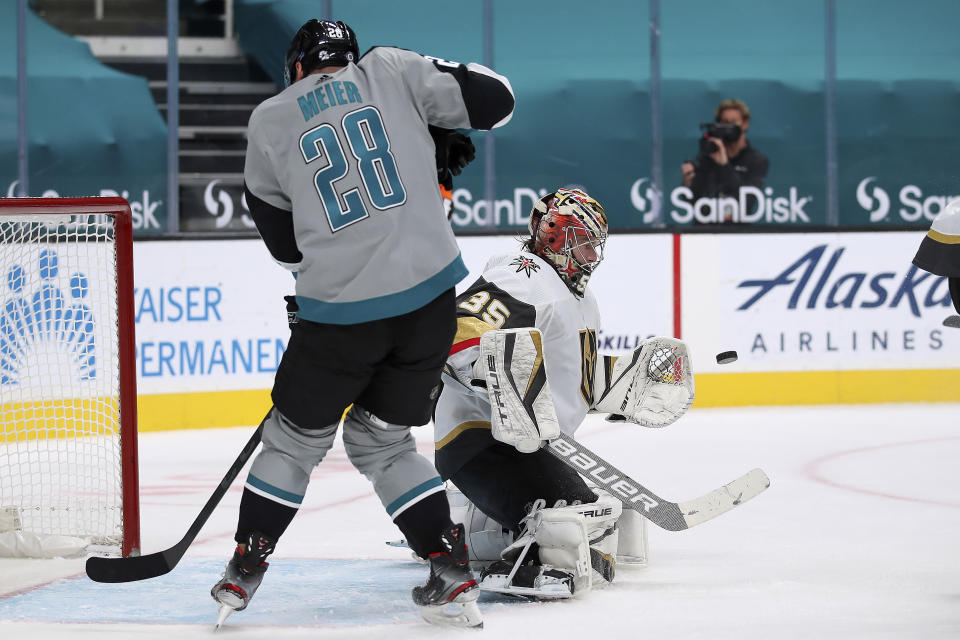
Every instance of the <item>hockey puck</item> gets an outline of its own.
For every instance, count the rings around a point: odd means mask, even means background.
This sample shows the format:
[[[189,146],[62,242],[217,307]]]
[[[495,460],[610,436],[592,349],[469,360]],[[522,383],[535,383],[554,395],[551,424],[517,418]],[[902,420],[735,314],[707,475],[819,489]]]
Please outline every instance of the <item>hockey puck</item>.
[[[943,325],[947,327],[956,328],[960,328],[960,316],[949,316],[943,320]]]
[[[732,363],[738,360],[738,356],[736,351],[724,351],[716,355],[716,359],[717,363],[722,365]]]

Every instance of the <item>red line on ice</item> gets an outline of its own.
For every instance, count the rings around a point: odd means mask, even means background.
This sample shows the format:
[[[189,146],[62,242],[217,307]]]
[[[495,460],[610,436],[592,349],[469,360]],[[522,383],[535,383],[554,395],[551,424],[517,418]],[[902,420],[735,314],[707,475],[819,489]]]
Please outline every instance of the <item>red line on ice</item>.
[[[869,489],[839,482],[829,479],[821,469],[822,465],[835,459],[851,455],[876,451],[886,449],[956,440],[960,440],[960,437],[943,437],[928,439],[893,443],[853,449],[837,452],[820,457],[808,462],[804,469],[805,475],[812,480],[831,487],[868,495],[903,501],[956,508],[960,508],[960,503],[950,502],[905,496]]]

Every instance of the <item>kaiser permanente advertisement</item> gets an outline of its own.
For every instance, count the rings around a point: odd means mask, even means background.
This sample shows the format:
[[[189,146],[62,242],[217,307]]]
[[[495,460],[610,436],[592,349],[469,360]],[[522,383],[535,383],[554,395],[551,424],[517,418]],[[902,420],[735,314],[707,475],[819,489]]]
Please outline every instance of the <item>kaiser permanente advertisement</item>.
[[[675,326],[690,346],[697,385],[696,407],[737,405],[914,401],[960,401],[960,330],[942,327],[942,319],[953,312],[945,279],[915,269],[910,263],[923,234],[914,232],[871,233],[683,235],[676,245],[672,234],[614,235],[608,241],[605,261],[591,280],[604,319],[598,345],[601,353],[626,353],[651,335],[673,335]],[[140,241],[135,244],[135,301],[140,429],[224,426],[256,423],[270,406],[269,391],[289,335],[283,296],[293,293],[293,277],[274,263],[260,240],[185,242]],[[489,255],[517,250],[519,239],[509,236],[461,238],[463,257],[471,272],[461,289],[478,277]],[[734,349],[740,354],[737,362],[721,366],[714,361],[717,352]],[[674,272],[680,272],[679,300],[675,300]]]

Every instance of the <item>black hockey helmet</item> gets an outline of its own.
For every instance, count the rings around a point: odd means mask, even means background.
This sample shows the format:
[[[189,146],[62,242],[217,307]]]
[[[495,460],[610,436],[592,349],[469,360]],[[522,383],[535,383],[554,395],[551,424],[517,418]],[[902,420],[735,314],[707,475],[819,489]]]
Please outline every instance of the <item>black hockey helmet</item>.
[[[332,21],[312,19],[302,25],[293,38],[286,54],[284,70],[284,85],[289,86],[296,74],[295,62],[301,62],[305,73],[322,66],[345,66],[350,62],[356,62],[359,58],[358,43],[354,31],[342,21]]]

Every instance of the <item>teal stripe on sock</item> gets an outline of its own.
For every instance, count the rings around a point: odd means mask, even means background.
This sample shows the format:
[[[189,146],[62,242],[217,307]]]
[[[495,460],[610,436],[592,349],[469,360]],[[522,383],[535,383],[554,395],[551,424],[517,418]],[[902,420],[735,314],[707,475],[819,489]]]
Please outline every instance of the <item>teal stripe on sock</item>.
[[[274,486],[250,474],[247,479],[247,483],[256,488],[280,499],[300,505],[304,497],[303,495],[298,495],[284,490]]]
[[[432,489],[442,485],[443,483],[439,476],[435,476],[406,492],[388,505],[386,509],[391,518],[396,511],[404,505],[412,501],[419,495],[425,494]]]

